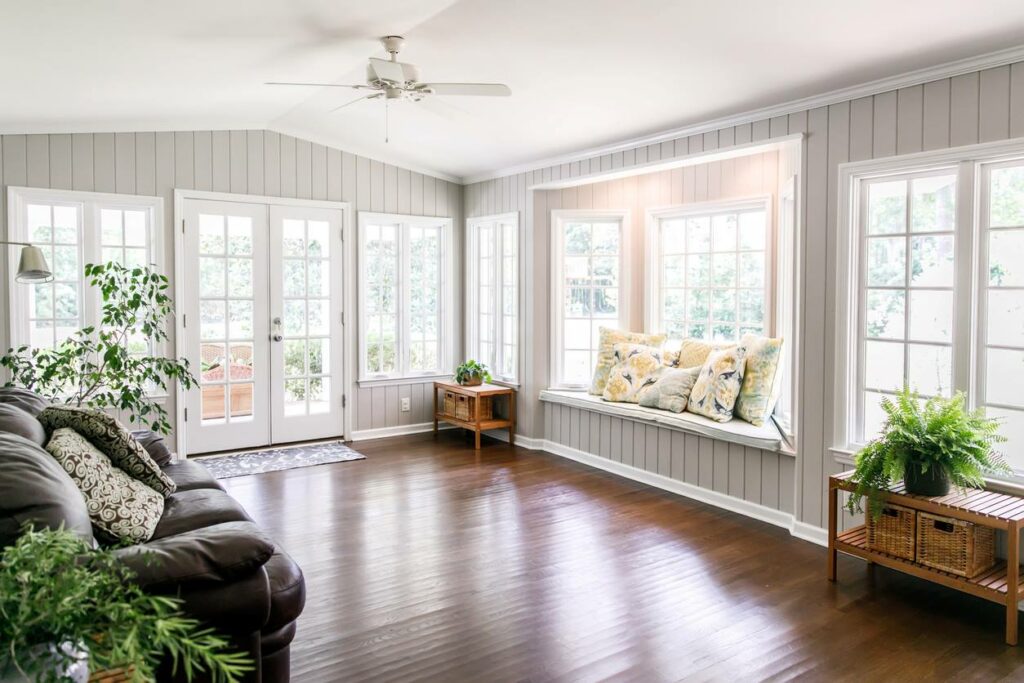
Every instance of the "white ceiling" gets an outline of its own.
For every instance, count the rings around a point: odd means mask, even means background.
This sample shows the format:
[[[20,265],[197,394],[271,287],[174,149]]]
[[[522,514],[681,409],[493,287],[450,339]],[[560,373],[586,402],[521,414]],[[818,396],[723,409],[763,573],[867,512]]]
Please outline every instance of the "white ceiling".
[[[733,2],[674,0],[178,0],[169,3],[130,0],[0,0],[0,132],[272,128],[385,160],[463,177],[776,103],[1019,44],[1024,26],[1024,4],[1018,0],[864,0],[840,3],[817,0],[737,0]],[[384,142],[384,104],[363,102],[333,114],[328,110],[354,97],[350,90],[269,87],[264,80],[362,82],[366,57],[384,55],[375,37],[400,32],[408,41],[400,59],[419,65],[424,80],[502,82],[512,86],[512,98],[446,98],[433,104],[397,103],[390,107],[390,142]]]

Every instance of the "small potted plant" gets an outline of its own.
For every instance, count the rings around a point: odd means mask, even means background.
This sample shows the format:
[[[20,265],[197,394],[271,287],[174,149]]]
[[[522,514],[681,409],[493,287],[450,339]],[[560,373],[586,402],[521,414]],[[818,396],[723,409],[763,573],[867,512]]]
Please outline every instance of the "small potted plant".
[[[882,493],[894,483],[902,480],[908,493],[929,496],[940,496],[948,493],[951,484],[961,487],[983,487],[985,473],[1011,473],[1010,469],[1001,456],[992,450],[993,444],[1006,440],[997,433],[999,422],[986,416],[981,409],[971,411],[966,408],[964,394],[958,393],[951,398],[936,397],[923,401],[907,387],[893,398],[884,398],[881,405],[887,417],[881,435],[856,454],[854,481],[857,485],[846,506],[853,513],[862,511],[861,502],[864,497],[868,498],[870,514],[877,518],[882,512]]]
[[[96,679],[154,681],[157,668],[163,658],[168,657],[174,669],[190,681],[198,674],[216,683],[232,683],[254,668],[246,654],[230,651],[228,641],[180,612],[181,601],[172,597],[148,594],[131,581],[131,572],[117,559],[116,550],[92,548],[78,537],[64,530],[27,531],[0,556],[0,683],[16,683],[60,681],[85,681],[91,672]]]
[[[459,384],[465,386],[476,386],[480,385],[484,382],[490,382],[492,378],[487,367],[483,364],[471,359],[463,363],[456,368],[455,375],[455,381]]]

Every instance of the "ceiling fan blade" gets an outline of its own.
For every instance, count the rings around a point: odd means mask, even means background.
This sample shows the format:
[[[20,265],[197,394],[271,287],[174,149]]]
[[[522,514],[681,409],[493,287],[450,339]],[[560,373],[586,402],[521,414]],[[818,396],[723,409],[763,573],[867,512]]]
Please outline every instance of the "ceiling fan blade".
[[[406,80],[404,65],[401,63],[378,58],[369,58],[370,66],[379,79],[396,83],[404,83]]]
[[[375,99],[381,97],[384,93],[376,93],[357,98],[339,106],[331,110],[332,113],[347,107],[358,102],[366,100]]]
[[[511,90],[507,85],[501,84],[471,83],[426,83],[416,86],[420,89],[427,89],[438,95],[453,96],[511,96]]]
[[[365,85],[336,84],[332,83],[317,83],[295,82],[265,82],[264,85],[278,85],[289,86],[312,87],[337,87],[355,89],[375,90],[371,86]]]

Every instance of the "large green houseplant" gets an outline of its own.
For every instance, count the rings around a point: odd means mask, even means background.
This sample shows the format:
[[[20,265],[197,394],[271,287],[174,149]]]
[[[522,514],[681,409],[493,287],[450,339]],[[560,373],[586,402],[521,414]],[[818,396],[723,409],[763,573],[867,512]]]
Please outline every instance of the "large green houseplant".
[[[127,668],[133,681],[152,681],[161,658],[168,657],[174,670],[182,672],[189,681],[199,672],[219,683],[232,683],[254,667],[246,655],[228,650],[228,641],[181,614],[179,599],[148,594],[131,581],[131,575],[112,549],[93,549],[80,538],[64,530],[26,531],[14,544],[4,549],[0,562],[0,680],[68,681],[67,667],[84,653],[92,672],[116,668]]]
[[[907,387],[894,397],[882,399],[882,408],[886,416],[881,435],[856,454],[853,480],[857,486],[846,505],[851,512],[862,512],[862,498],[868,497],[870,514],[877,517],[882,511],[882,493],[893,484],[902,480],[908,493],[934,496],[947,494],[951,484],[961,487],[982,487],[985,473],[1009,473],[1010,469],[1000,455],[993,450],[993,445],[1006,440],[998,434],[999,421],[986,417],[981,409],[971,411],[965,407],[965,396],[961,392],[950,398],[936,397],[923,401]]]
[[[151,355],[155,345],[167,339],[167,324],[173,313],[173,303],[167,292],[170,283],[166,277],[145,267],[129,268],[116,263],[86,265],[84,271],[89,284],[100,292],[103,301],[99,325],[78,330],[54,349],[22,347],[9,350],[0,360],[0,365],[11,372],[7,385],[28,388],[53,400],[81,406],[125,411],[133,423],[144,424],[163,435],[171,432],[171,425],[165,409],[150,398],[154,394],[166,392],[170,382],[177,381],[187,390],[197,384],[186,360]]]

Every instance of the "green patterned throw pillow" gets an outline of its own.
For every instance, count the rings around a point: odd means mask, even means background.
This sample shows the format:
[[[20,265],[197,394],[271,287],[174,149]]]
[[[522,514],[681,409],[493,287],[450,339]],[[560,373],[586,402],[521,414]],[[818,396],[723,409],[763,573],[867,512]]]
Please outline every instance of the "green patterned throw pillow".
[[[726,422],[733,418],[733,412],[742,382],[745,365],[745,349],[741,346],[727,348],[712,352],[702,368],[692,391],[686,408],[688,412],[704,416],[719,422]]]
[[[96,528],[114,540],[141,543],[151,538],[164,511],[164,496],[115,466],[109,457],[72,429],[59,427],[53,433],[45,448],[70,476],[84,496],[90,520]]]
[[[645,387],[654,383],[664,369],[661,353],[658,348],[639,344],[621,343],[614,346],[613,357],[616,362],[609,373],[602,396],[605,401],[617,402],[637,403],[639,392]]]
[[[146,451],[116,419],[102,411],[90,408],[62,405],[48,407],[40,413],[38,419],[49,433],[61,428],[70,428],[84,437],[108,457],[114,465],[165,497],[176,491],[176,485],[160,468]]]
[[[666,410],[677,413],[683,413],[702,366],[687,368],[664,368],[654,383],[645,387],[638,392],[638,402],[640,406]]]
[[[774,409],[781,390],[782,376],[780,365],[783,342],[782,338],[768,338],[749,334],[742,337],[741,345],[746,348],[746,367],[742,384],[735,408],[735,415],[740,418],[758,426],[762,426]]]

